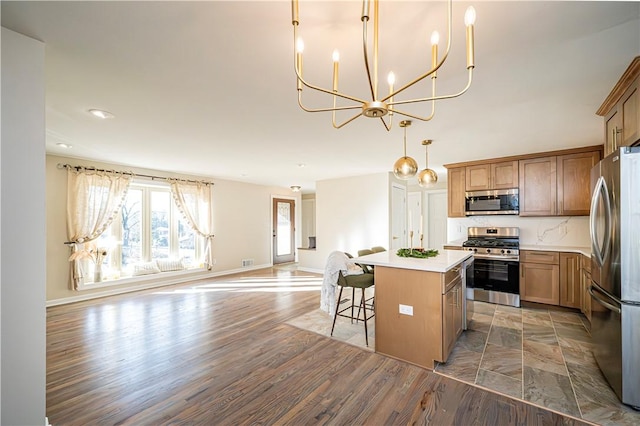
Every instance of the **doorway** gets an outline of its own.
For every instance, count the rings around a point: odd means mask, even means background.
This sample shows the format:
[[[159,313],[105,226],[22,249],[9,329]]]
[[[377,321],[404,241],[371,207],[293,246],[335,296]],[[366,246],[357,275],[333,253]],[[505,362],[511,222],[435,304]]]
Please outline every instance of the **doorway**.
[[[406,187],[398,184],[392,183],[391,192],[391,204],[392,208],[391,219],[391,239],[390,246],[392,251],[394,252],[401,248],[408,246],[406,221],[407,223],[407,202],[406,195],[407,191]]]
[[[274,198],[272,215],[273,221],[272,227],[273,231],[273,265],[277,264],[290,262],[294,262],[295,258],[295,200]]]

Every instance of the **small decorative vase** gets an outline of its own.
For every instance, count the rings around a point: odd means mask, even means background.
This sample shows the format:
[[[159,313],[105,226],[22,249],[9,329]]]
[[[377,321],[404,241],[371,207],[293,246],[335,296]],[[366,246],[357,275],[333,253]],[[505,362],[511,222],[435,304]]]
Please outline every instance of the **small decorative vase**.
[[[102,280],[102,273],[101,269],[96,269],[94,273],[94,281],[95,283],[103,281]]]

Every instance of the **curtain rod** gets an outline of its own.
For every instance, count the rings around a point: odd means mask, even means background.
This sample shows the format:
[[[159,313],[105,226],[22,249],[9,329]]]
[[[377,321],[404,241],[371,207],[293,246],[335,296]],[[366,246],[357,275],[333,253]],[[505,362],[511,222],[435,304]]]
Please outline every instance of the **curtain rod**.
[[[114,170],[101,169],[93,167],[78,166],[74,166],[67,164],[58,163],[57,166],[58,169],[74,169],[77,171],[84,169],[99,172],[112,172],[119,173],[136,177],[141,177],[148,178],[152,180],[162,180],[167,181],[173,179],[184,182],[193,183],[199,183],[207,185],[216,185],[212,182],[203,180],[198,180],[175,178],[170,178],[166,177],[134,173]]]

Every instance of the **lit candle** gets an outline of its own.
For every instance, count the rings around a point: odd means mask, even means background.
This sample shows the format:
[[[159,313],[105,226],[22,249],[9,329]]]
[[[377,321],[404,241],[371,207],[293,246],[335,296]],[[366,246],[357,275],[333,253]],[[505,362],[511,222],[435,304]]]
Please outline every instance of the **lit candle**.
[[[435,69],[437,65],[438,61],[438,53],[439,33],[436,31],[434,31],[431,36],[432,52],[432,69]],[[434,72],[432,75],[432,78],[435,78],[437,73]]]
[[[474,67],[474,25],[476,18],[476,14],[475,10],[473,6],[469,6],[465,13],[466,36],[467,54],[467,69]]]

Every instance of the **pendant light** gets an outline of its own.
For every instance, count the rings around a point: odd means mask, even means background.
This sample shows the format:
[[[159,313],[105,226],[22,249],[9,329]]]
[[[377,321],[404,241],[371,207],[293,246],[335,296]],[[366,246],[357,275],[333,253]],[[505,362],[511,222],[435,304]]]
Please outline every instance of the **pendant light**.
[[[403,180],[407,180],[411,178],[416,174],[418,169],[418,165],[416,161],[412,158],[407,156],[406,151],[406,127],[411,126],[411,120],[404,120],[399,123],[400,127],[404,128],[404,155],[395,162],[393,172],[395,176],[399,179]]]
[[[429,187],[433,185],[437,182],[438,178],[437,173],[433,170],[428,168],[428,146],[432,144],[432,140],[423,140],[421,144],[425,146],[426,156],[425,167],[418,175],[418,182],[421,187]]]

